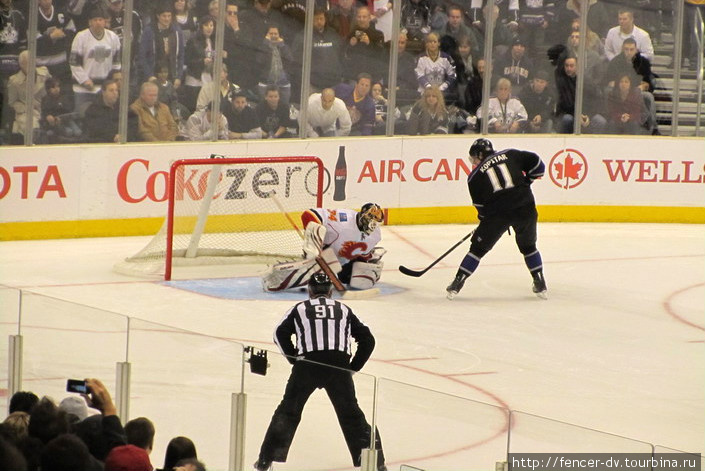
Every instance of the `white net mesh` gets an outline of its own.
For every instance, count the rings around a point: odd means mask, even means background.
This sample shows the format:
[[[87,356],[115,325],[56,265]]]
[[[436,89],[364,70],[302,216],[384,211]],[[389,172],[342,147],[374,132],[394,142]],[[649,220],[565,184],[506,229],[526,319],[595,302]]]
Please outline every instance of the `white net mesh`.
[[[322,183],[319,179],[319,166],[323,165],[316,159],[300,157],[283,158],[252,158],[179,161],[172,166],[173,206],[172,265],[200,265],[230,263],[263,263],[296,259],[301,256],[301,238],[294,227],[301,229],[300,213],[306,209],[319,206]],[[162,228],[147,245],[136,254],[115,266],[116,271],[129,274],[163,274],[167,251],[169,228],[166,218]]]

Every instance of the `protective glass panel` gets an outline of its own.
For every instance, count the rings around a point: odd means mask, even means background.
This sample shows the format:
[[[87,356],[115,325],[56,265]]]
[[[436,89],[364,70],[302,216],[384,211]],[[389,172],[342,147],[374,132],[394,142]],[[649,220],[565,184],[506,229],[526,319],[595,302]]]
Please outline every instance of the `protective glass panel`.
[[[127,317],[102,310],[24,291],[22,297],[22,322],[20,330],[23,340],[23,388],[34,391],[38,396],[50,396],[58,402],[71,394],[66,392],[66,382],[68,378],[75,379],[96,378],[103,382],[115,399],[115,363],[125,361],[127,348]]]
[[[378,385],[377,421],[388,463],[400,463],[425,470],[494,470],[496,462],[505,460],[507,446],[508,412],[502,408],[386,379],[380,379]]]
[[[131,364],[130,418],[145,417],[153,422],[157,431],[152,456],[154,465],[160,468],[169,441],[176,436],[186,436],[193,441],[199,454],[211,469],[228,469],[228,452],[230,447],[231,401],[232,394],[241,392],[243,345],[236,343],[132,318],[130,322],[129,331],[130,336],[128,357]]]
[[[520,412],[512,411],[510,436],[509,453],[642,453],[651,454],[652,448],[651,444],[635,440],[542,417]]]

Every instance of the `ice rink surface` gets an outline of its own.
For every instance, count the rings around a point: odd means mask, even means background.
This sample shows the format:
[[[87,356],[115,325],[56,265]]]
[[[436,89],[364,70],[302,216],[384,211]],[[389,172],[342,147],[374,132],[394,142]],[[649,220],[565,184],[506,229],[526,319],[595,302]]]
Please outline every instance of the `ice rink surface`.
[[[401,264],[413,269],[425,267],[473,228],[467,225],[421,226],[384,226],[382,245],[387,249],[381,296],[347,302],[375,334],[378,344],[364,373],[507,408],[690,452],[705,453],[705,226],[699,225],[544,223],[539,225],[539,242],[550,299],[541,301],[530,292],[531,279],[511,236],[504,236],[453,301],[445,300],[445,290],[469,245],[464,244],[421,278],[406,277],[396,269]],[[0,243],[0,284],[200,333],[272,349],[272,330],[300,293],[278,296],[261,293],[256,276],[263,266],[225,266],[175,269],[176,283],[128,277],[111,271],[114,263],[142,248],[149,237],[7,242]],[[403,442],[406,437],[383,432],[390,463],[406,463],[409,451],[393,453],[395,441]],[[283,391],[283,381],[273,385],[274,405]],[[316,420],[317,409],[305,410],[303,423]],[[261,435],[248,438],[248,450],[256,450]],[[264,429],[272,410],[255,419]],[[166,398],[171,384],[160,384]],[[152,460],[160,467],[162,453]],[[275,469],[297,469],[286,464]],[[218,278],[236,278],[231,283]]]

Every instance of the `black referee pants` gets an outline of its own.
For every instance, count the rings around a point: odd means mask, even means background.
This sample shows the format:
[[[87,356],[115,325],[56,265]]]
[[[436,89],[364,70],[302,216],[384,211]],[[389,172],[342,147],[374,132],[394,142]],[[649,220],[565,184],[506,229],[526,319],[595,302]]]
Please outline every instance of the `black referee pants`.
[[[305,405],[311,394],[318,388],[324,388],[333,406],[349,450],[354,466],[361,466],[361,449],[369,447],[371,428],[357,402],[351,371],[302,360],[294,364],[281,402],[274,413],[262,444],[259,457],[261,462],[285,462]],[[378,465],[382,465],[384,460],[379,433],[376,433],[375,447],[378,451]]]

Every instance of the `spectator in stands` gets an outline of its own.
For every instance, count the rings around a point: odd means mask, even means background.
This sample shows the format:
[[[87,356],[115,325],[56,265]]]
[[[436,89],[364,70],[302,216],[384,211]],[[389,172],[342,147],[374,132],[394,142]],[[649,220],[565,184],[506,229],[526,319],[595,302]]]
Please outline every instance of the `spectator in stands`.
[[[31,128],[33,131],[33,143],[39,138],[39,130],[41,114],[41,103],[43,98],[46,94],[45,82],[50,78],[47,68],[42,66],[35,68],[35,78],[32,98],[28,99],[26,91],[27,83],[27,75],[29,59],[29,52],[26,49],[19,54],[19,64],[20,70],[15,74],[11,76],[8,82],[8,106],[14,110],[15,116],[12,128],[13,137],[11,143],[19,145],[23,144],[27,121],[31,120]]]
[[[578,62],[576,57],[569,55],[557,63],[555,74],[555,81],[557,92],[556,114],[558,121],[558,133],[573,133],[574,124],[576,85],[578,70]],[[603,101],[599,86],[591,81],[588,77],[584,77],[583,109],[580,118],[581,125],[589,132],[598,134],[602,132],[606,125],[606,120],[602,114],[603,110]]]
[[[239,13],[239,24],[245,33],[247,43],[251,45],[250,47],[258,47],[266,36],[271,25],[278,25],[282,23],[282,18],[280,12],[271,8],[271,0],[254,0],[251,8],[244,10]]]
[[[127,445],[119,446],[112,449],[105,460],[104,467],[104,471],[152,471],[153,469],[147,452],[143,449],[134,445],[129,444]]]
[[[357,8],[355,21],[346,40],[344,55],[344,79],[354,81],[362,73],[367,73],[377,81],[386,75],[384,69],[387,64],[384,47],[384,36],[371,22],[372,18],[369,7],[362,6]]]
[[[511,48],[506,54],[498,59],[493,70],[496,72],[497,76],[509,79],[513,86],[522,86],[527,84],[534,69],[534,63],[526,53],[526,42],[522,39],[518,37],[513,42]]]
[[[262,133],[262,138],[281,138],[292,137],[292,134],[287,130],[294,125],[289,116],[289,106],[281,103],[277,86],[269,86],[266,90],[263,102],[258,105],[255,110]]]
[[[479,46],[481,39],[477,37],[477,33],[465,24],[463,10],[460,6],[452,4],[446,8],[448,20],[444,26],[437,31],[441,39],[444,36],[450,36],[455,39],[457,44],[461,37],[465,37],[470,38],[470,42],[475,48],[474,52],[476,56],[480,55],[481,53]]]
[[[165,455],[164,466],[161,471],[172,471],[178,462],[181,460],[192,458],[197,459],[197,453],[195,445],[191,439],[183,436],[178,436],[171,439],[168,444]]]
[[[293,44],[293,39],[299,34],[303,32],[306,14],[306,0],[280,0],[275,4],[275,8],[281,13],[282,22],[279,24],[280,34],[288,43]],[[321,7],[325,7],[327,0],[318,0],[314,2],[314,9]]]
[[[124,427],[128,444],[136,446],[145,450],[148,455],[150,455],[153,449],[155,430],[154,424],[148,418],[142,417],[138,417],[127,422]]]
[[[401,13],[401,25],[405,31],[408,44],[407,49],[416,53],[420,53],[423,49],[423,41],[425,37],[431,30],[430,26],[431,8],[432,10],[431,0],[410,0],[402,2]]]
[[[30,412],[32,408],[38,403],[39,399],[37,395],[32,392],[28,391],[19,391],[14,393],[10,399],[9,407],[8,409],[10,414],[17,411]]]
[[[60,138],[73,139],[77,139],[82,133],[81,129],[77,122],[77,113],[72,113],[73,109],[73,101],[68,99],[62,93],[59,81],[53,78],[49,78],[45,83],[46,95],[42,98],[40,128],[44,134],[48,143],[54,143],[58,142]]]
[[[204,109],[198,110],[191,114],[181,132],[181,136],[186,140],[197,141],[210,141],[215,139],[222,140],[229,140],[228,125],[228,121],[222,109],[220,110],[216,133],[216,127],[212,121],[212,103],[209,103]]]
[[[0,469],[11,471],[25,471],[28,469],[26,460],[22,454],[14,444],[0,436]]]
[[[159,101],[169,106],[170,111],[176,122],[181,134],[182,128],[190,115],[190,111],[179,101],[178,95],[172,83],[168,78],[169,74],[168,65],[158,65],[156,68],[156,80],[155,82],[159,88]]]
[[[201,23],[201,18],[197,17],[193,12],[190,5],[190,2],[186,0],[173,0],[173,6],[174,20],[176,24],[178,24],[182,31],[184,36],[184,41],[188,44],[189,39],[194,35],[198,33],[199,27],[199,23]],[[210,15],[202,15],[204,17]]]
[[[84,136],[88,142],[105,142],[116,143],[120,141],[120,135],[118,134],[119,122],[119,105],[118,107],[119,93],[118,86],[116,82],[112,80],[105,80],[101,86],[101,91],[95,99],[95,101],[89,105],[85,112],[84,125]]]
[[[7,416],[0,426],[0,438],[4,438],[12,444],[17,445],[25,440],[28,436],[29,413],[24,411],[14,411]]]
[[[310,81],[313,93],[338,84],[342,78],[341,53],[341,45],[339,35],[327,26],[325,11],[321,9],[315,9],[313,19],[313,24]],[[295,37],[293,51],[295,61],[298,65],[293,68],[297,75],[299,85],[301,80],[301,66],[303,58],[304,32],[302,31]]]
[[[107,0],[108,10],[108,15],[106,27],[118,35],[120,39],[121,44],[124,44],[125,38],[124,32],[125,16],[125,4],[124,0]],[[143,27],[142,17],[136,10],[132,10],[132,35],[131,39],[132,43],[136,45],[140,44]],[[135,65],[134,59],[139,48],[134,48],[131,50],[132,60],[132,65]]]
[[[191,111],[196,110],[197,98],[201,89],[204,84],[209,84],[213,81],[212,72],[215,55],[215,18],[207,16],[200,19],[198,29],[194,35],[186,42],[185,61],[186,68],[182,90],[180,92],[180,101]]]
[[[221,101],[220,108],[224,109],[230,106],[231,101],[235,94],[243,91],[241,87],[229,80],[228,66],[224,63],[222,65],[219,84],[219,88]],[[213,97],[215,92],[215,87],[213,83],[209,83],[207,86],[203,86],[200,91],[196,103],[196,109],[202,109],[213,101]]]
[[[546,34],[554,20],[555,4],[555,0],[519,0],[518,23],[519,21],[519,36],[522,36],[528,47],[529,53],[532,57],[537,58],[542,56],[546,43]]]
[[[683,32],[684,36],[683,47],[683,61],[688,60],[690,70],[696,70],[698,62],[698,44],[699,40],[696,31],[703,31],[696,27],[697,17],[698,10],[701,18],[705,18],[705,1],[701,0],[685,0],[684,7],[684,25]]]
[[[246,34],[244,30],[240,25],[239,16],[239,7],[235,0],[228,0],[226,6],[226,13],[224,37],[224,44],[223,48],[226,53],[224,57],[224,63],[228,63],[229,80],[248,90],[254,90],[256,86],[254,75],[252,69],[249,65],[251,63],[252,47],[248,42]]]
[[[631,37],[624,40],[620,53],[609,62],[605,76],[605,83],[611,89],[616,85],[618,76],[627,73],[634,74],[638,80],[637,84],[642,91],[649,92],[653,92],[654,88],[654,77],[652,72],[650,60],[641,54],[638,49],[636,41]]]
[[[372,80],[370,75],[362,72],[358,77],[355,86],[345,83],[341,83],[334,87],[335,95],[344,102],[348,110],[352,124],[350,135],[371,135],[374,124],[375,108],[374,101],[370,96],[371,84]]]
[[[644,107],[644,103],[640,89],[632,84],[632,79],[635,75],[627,72],[619,75],[615,88],[608,94],[607,103],[608,119],[607,132],[613,134],[627,134],[631,135],[644,134],[645,130],[642,125],[642,111]]]
[[[631,82],[641,90],[641,95],[644,100],[646,109],[645,120],[647,130],[653,134],[658,134],[655,100],[653,93],[655,87],[654,80],[654,76],[651,70],[651,62],[638,51],[636,41],[632,38],[628,38],[624,40],[621,53],[613,58],[608,64],[605,79],[608,91],[614,88],[618,84],[617,79],[624,74],[630,74]]]
[[[73,88],[74,96],[74,109],[83,115],[89,104],[94,101],[111,70],[121,68],[120,57],[121,43],[116,33],[106,29],[107,10],[101,5],[91,8],[89,12],[89,28],[79,31],[75,36],[71,47],[70,64],[74,82]]]
[[[601,82],[607,67],[607,61],[606,56],[598,54],[594,49],[587,47],[585,51],[585,59],[587,75],[592,78],[593,81],[597,83]],[[582,33],[578,30],[573,30],[567,40],[568,48],[567,53],[573,55],[578,56],[578,51],[582,36]]]
[[[127,444],[125,433],[117,413],[117,409],[107,389],[99,380],[88,378],[86,382],[90,392],[86,397],[86,401],[89,408],[98,410],[101,414],[91,415],[73,426],[73,432],[86,443],[92,456],[100,461],[104,461],[111,449],[118,446]]]
[[[2,19],[0,22],[0,90],[4,90],[7,84],[8,77],[19,71],[19,53],[27,48],[27,18],[20,10],[13,5],[13,0],[3,0],[1,6],[0,15]]]
[[[87,406],[86,400],[82,397],[73,395],[63,398],[59,404],[58,408],[63,411],[66,412],[70,426],[72,426],[85,419],[89,416],[89,409]],[[93,415],[93,412],[98,413],[98,411],[92,410],[91,415]]]
[[[603,60],[607,60],[606,58],[604,44],[602,38],[598,35],[588,26],[586,36],[588,41],[586,45],[587,49],[595,52],[599,57],[603,58]],[[570,33],[576,32],[580,32],[580,22],[578,19],[574,19],[571,24]],[[568,38],[569,40],[567,44],[570,44],[571,35],[568,33]]]
[[[427,35],[425,41],[425,52],[418,58],[415,70],[416,77],[418,82],[418,93],[423,94],[424,90],[434,85],[438,87],[444,95],[444,99],[453,101],[457,98],[456,77],[455,65],[453,59],[447,54],[440,50],[440,39],[438,34],[432,32]]]
[[[45,471],[92,470],[97,471],[102,468],[102,464],[91,455],[86,444],[79,438],[73,434],[69,433],[63,433],[50,440],[42,449],[40,461],[40,470]]]
[[[525,130],[531,133],[550,133],[553,129],[553,124],[552,119],[555,109],[555,98],[552,90],[548,86],[550,78],[548,73],[544,70],[538,70],[531,80],[521,91],[518,96],[519,100],[525,107],[527,114],[527,123]]]
[[[485,7],[481,9],[484,14],[479,16],[480,8],[472,8],[472,16],[473,14],[472,27],[477,33],[479,39],[478,46],[479,50],[484,52],[484,40],[486,25],[490,14],[495,16],[495,25],[493,33],[493,57],[503,55],[509,48],[516,37],[518,37],[518,10],[514,8],[510,9],[508,4],[515,5],[511,0],[500,0],[493,2],[485,2]],[[473,4],[477,1],[473,0]]]
[[[413,105],[418,98],[418,83],[415,72],[416,64],[416,57],[407,50],[408,43],[407,31],[401,30],[399,35],[398,42],[397,75],[397,93],[396,98],[398,106]]]
[[[618,21],[619,25],[610,29],[605,40],[605,52],[608,59],[611,60],[621,52],[624,40],[631,36],[636,42],[637,48],[643,56],[650,60],[653,59],[654,51],[651,39],[649,35],[646,31],[635,25],[634,20],[633,10],[626,8],[620,8],[618,14]]]
[[[475,66],[474,65],[472,75],[467,76],[468,81],[464,91],[463,107],[472,117],[476,116],[477,110],[481,105],[483,89],[485,68],[486,68],[486,62],[484,58],[479,58]]]
[[[228,135],[228,139],[262,139],[262,130],[259,125],[258,119],[254,109],[249,106],[247,96],[241,92],[234,95],[230,106],[223,110],[227,120],[229,130]]]
[[[371,96],[375,103],[375,122],[373,130],[373,134],[378,135],[382,135],[386,134],[386,124],[388,117],[388,101],[384,94],[384,90],[381,83],[377,82],[372,85],[371,92]],[[395,121],[401,116],[401,114],[398,108],[396,108],[392,116]]]
[[[444,100],[443,95],[438,86],[434,85],[423,90],[422,96],[412,108],[408,119],[407,128],[407,134],[412,135],[443,134],[448,134],[449,121],[449,117]]]
[[[36,65],[46,67],[53,78],[59,81],[62,94],[73,100],[71,82],[71,70],[69,66],[68,55],[76,30],[75,24],[64,7],[54,4],[54,0],[40,0],[39,5],[37,30],[38,34],[36,45]]]
[[[176,90],[180,90],[185,64],[185,42],[182,30],[173,20],[173,3],[169,0],[160,0],[154,10],[155,18],[144,30],[141,38],[139,58],[141,71],[143,75],[141,82],[156,80],[156,71],[157,65],[167,65],[169,72],[169,78]]]
[[[327,22],[333,30],[335,30],[343,41],[347,41],[350,36],[356,16],[355,0],[338,0],[337,3],[332,3],[327,15]]]
[[[492,133],[518,133],[522,132],[528,118],[526,110],[520,100],[512,95],[512,85],[508,78],[500,78],[495,87],[495,96],[490,97],[488,103],[488,130]],[[477,117],[482,119],[482,106],[477,111]]]
[[[320,93],[314,93],[310,95],[307,110],[306,137],[323,137],[346,136],[350,134],[352,124],[350,115],[344,102],[335,96],[335,90],[331,88],[326,88]]]
[[[177,140],[178,130],[177,124],[174,119],[168,106],[158,101],[159,87],[153,82],[144,82],[141,87],[139,98],[130,105],[130,109],[138,117],[138,127],[137,136],[138,140],[148,142],[171,141]]]
[[[256,60],[259,81],[258,86],[259,97],[263,98],[266,90],[268,86],[275,86],[278,88],[282,104],[288,105],[291,97],[291,90],[290,71],[292,67],[293,57],[290,47],[280,35],[278,26],[273,24],[268,27],[266,34],[258,45],[258,50]]]

